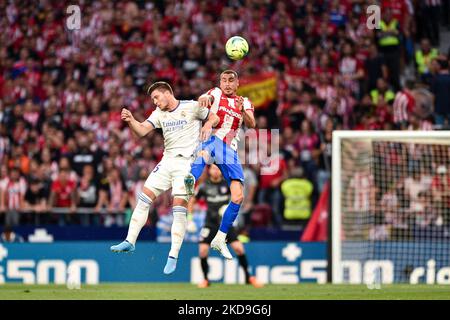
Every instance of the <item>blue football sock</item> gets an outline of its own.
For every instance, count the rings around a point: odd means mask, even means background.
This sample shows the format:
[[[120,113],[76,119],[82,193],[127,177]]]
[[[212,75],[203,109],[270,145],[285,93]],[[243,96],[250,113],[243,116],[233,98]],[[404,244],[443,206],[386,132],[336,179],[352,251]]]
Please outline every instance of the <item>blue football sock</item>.
[[[238,215],[240,207],[240,204],[237,204],[233,202],[230,202],[223,215],[220,227],[220,231],[227,233],[230,228]]]

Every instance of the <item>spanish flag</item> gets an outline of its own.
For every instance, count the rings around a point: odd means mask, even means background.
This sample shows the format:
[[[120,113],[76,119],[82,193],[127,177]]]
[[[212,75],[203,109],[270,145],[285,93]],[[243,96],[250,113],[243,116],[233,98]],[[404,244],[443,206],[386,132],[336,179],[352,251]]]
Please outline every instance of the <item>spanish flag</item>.
[[[275,73],[272,72],[268,73],[263,73],[255,75],[248,77],[243,77],[239,79],[239,87],[236,93],[241,96],[248,97],[253,104],[255,108],[263,107],[267,107],[270,103],[276,99],[277,93],[277,78]]]

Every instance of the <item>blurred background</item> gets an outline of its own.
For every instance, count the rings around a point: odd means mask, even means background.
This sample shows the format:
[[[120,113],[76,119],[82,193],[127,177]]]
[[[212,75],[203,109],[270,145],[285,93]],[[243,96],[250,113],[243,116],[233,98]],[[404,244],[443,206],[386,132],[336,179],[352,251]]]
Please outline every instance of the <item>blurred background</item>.
[[[160,131],[138,141],[119,117],[121,108],[126,105],[141,122],[155,109],[145,94],[146,86],[157,80],[169,81],[179,99],[194,99],[217,84],[220,71],[230,68],[239,72],[242,91],[254,101],[258,134],[266,134],[265,129],[280,129],[280,150],[271,150],[265,163],[244,165],[246,178],[245,199],[237,226],[242,242],[263,241],[327,241],[328,187],[331,169],[331,139],[333,130],[433,130],[448,129],[450,112],[450,78],[449,72],[450,44],[450,0],[409,0],[387,1],[345,0],[316,1],[302,0],[280,1],[263,0],[197,1],[43,1],[1,1],[0,6],[0,214],[1,241],[33,242],[87,240],[105,240],[113,242],[124,238],[136,197],[146,178],[162,157],[163,141]],[[154,203],[146,226],[141,233],[140,240],[165,242],[170,234],[171,204],[170,193],[166,193]],[[242,35],[250,44],[250,53],[245,59],[235,62],[225,56],[224,43],[232,35]],[[68,31],[66,7],[73,4],[80,6],[81,29]],[[198,201],[194,214],[195,231],[188,234],[186,241],[195,242],[206,211],[205,203]],[[380,29],[368,29],[366,7],[372,4],[381,5]],[[301,210],[292,210],[292,197],[301,197]],[[289,183],[300,178],[301,184]],[[325,247],[320,248],[324,260]]]

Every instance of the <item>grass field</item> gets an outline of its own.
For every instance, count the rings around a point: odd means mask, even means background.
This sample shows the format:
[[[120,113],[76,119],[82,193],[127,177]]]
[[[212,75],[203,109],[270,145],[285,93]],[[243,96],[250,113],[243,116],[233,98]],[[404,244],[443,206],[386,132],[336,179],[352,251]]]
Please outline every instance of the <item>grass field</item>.
[[[370,289],[362,285],[324,285],[310,284],[288,285],[268,285],[263,288],[256,289],[250,286],[215,284],[206,289],[199,289],[195,285],[183,283],[146,283],[142,284],[128,283],[119,284],[115,283],[90,286],[84,284],[80,290],[70,290],[64,285],[34,285],[12,284],[0,285],[0,300],[118,300],[151,300],[155,299],[162,300],[289,300],[361,300],[409,300],[413,299],[434,300],[450,300],[450,286],[440,285],[386,285],[378,289]]]

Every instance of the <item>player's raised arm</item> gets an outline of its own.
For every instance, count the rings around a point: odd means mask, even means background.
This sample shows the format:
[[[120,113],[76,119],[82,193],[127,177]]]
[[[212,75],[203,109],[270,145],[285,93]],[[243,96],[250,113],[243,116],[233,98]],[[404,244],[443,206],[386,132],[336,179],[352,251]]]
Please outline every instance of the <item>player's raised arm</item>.
[[[256,126],[256,121],[254,117],[253,108],[251,107],[251,103],[247,100],[248,101],[244,101],[244,97],[240,96],[236,99],[237,107],[242,111],[243,119],[243,120],[245,124],[248,128],[255,128]],[[247,108],[246,104],[248,104]]]
[[[207,108],[211,110],[212,112],[217,113],[218,108],[222,91],[218,88],[214,88],[201,95],[198,99],[198,101],[200,108]]]
[[[123,107],[121,114],[121,119],[127,123],[134,133],[139,137],[143,137],[147,135],[148,133],[154,129],[154,126],[148,121],[146,121],[140,122],[135,119],[132,114],[128,109],[124,108]]]
[[[214,98],[212,95],[206,94],[204,94],[200,96],[198,100],[199,106],[203,108],[207,108],[211,106],[214,100]]]

